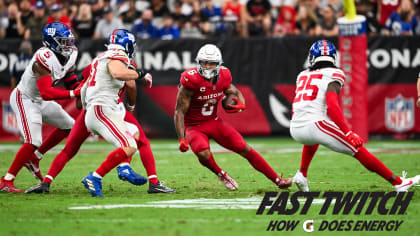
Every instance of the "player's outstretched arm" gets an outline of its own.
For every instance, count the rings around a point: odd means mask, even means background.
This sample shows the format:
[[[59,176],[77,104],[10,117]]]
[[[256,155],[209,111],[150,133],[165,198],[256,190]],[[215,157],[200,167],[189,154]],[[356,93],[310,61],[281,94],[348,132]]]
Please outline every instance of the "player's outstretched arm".
[[[133,111],[135,107],[136,103],[136,97],[137,91],[136,82],[133,80],[129,80],[131,81],[126,81],[126,93],[128,101],[128,102],[126,105],[126,109],[129,111]]]
[[[357,134],[350,130],[350,129],[346,123],[343,113],[339,105],[338,100],[338,95],[340,91],[341,87],[338,82],[331,82],[328,86],[326,96],[327,109],[327,113],[331,120],[343,131],[346,136],[348,140],[353,146],[357,148],[363,145],[363,141]]]
[[[176,106],[174,116],[174,120],[176,132],[178,137],[180,146],[179,147],[180,151],[183,152],[187,151],[189,149],[187,140],[185,139],[184,126],[184,116],[188,110],[191,102],[192,91],[189,89],[181,85],[179,88],[177,96]]]
[[[108,64],[108,69],[112,77],[115,79],[123,81],[134,80],[139,78],[139,74],[134,70],[126,68],[126,66],[122,61],[118,60],[111,60]]]
[[[52,79],[49,70],[37,62],[36,61],[33,65],[32,69],[38,79],[37,82],[37,86],[39,90],[40,94],[42,98],[43,99],[47,101],[50,100],[65,99],[72,98],[78,96],[80,96],[80,89],[70,90],[65,90],[57,89],[52,87]]]

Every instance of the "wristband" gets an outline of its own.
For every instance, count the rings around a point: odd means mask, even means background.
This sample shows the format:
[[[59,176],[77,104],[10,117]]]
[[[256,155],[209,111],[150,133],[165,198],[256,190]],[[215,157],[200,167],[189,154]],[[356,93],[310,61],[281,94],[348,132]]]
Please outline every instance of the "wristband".
[[[129,111],[134,111],[135,107],[135,105],[132,105],[126,104],[126,109]]]
[[[74,91],[72,90],[69,91],[70,94],[70,98],[74,98],[75,96]]]

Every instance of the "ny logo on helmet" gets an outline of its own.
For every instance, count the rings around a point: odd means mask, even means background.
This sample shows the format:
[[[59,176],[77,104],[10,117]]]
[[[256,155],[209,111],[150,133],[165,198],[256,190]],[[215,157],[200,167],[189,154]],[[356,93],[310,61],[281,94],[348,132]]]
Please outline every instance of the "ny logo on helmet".
[[[47,34],[51,36],[54,36],[56,32],[56,28],[48,28],[47,30]]]

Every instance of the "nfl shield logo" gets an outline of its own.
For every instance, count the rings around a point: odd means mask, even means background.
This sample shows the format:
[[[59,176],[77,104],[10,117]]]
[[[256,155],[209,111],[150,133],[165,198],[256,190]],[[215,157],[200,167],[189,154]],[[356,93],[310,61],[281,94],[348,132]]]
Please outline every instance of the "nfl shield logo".
[[[385,107],[385,117],[386,121],[385,124],[388,129],[400,133],[412,129],[414,125],[414,98],[405,98],[400,93],[397,97],[389,99],[390,98],[386,98]]]
[[[16,117],[9,103],[5,102],[2,103],[3,123],[3,129],[9,132],[17,134],[19,133],[19,130]]]

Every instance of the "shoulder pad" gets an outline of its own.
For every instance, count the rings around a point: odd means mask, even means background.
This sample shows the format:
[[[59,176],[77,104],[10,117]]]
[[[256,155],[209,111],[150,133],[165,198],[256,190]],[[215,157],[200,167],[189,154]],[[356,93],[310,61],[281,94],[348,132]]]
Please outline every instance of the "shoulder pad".
[[[122,61],[127,64],[129,63],[129,60],[128,56],[124,51],[120,50],[108,50],[105,57],[108,59],[114,60],[118,60]]]
[[[181,74],[180,83],[183,86],[189,88],[194,88],[196,83],[196,77],[198,74],[196,68],[191,68],[185,71]]]
[[[49,49],[46,47],[42,47],[35,52],[35,58],[37,62],[49,70],[51,70],[52,66],[51,64],[52,64],[53,57],[55,57],[54,53]]]

